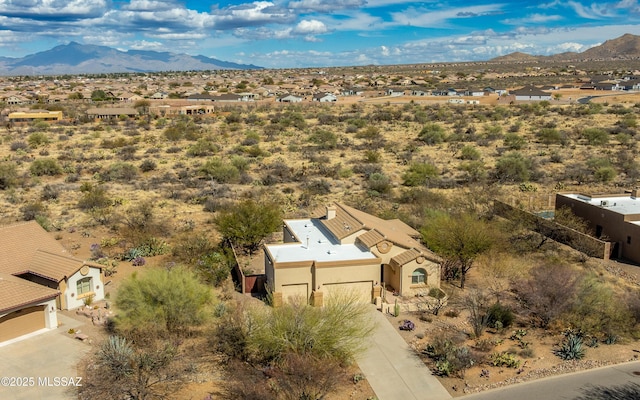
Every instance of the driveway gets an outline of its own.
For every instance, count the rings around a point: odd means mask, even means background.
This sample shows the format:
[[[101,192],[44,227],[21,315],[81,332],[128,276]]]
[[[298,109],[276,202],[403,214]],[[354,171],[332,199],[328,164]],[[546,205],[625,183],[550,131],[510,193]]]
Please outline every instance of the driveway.
[[[357,358],[357,362],[379,400],[435,400],[448,399],[452,397],[399,334],[395,327],[389,322],[387,318],[372,305],[370,315],[375,323],[376,327],[371,339],[371,344],[366,351]]]
[[[74,388],[68,378],[76,378],[78,374],[76,367],[77,362],[90,350],[91,346],[76,339],[66,332],[71,328],[82,328],[85,322],[63,315],[59,311],[57,320],[63,324],[58,328],[0,348],[0,399],[25,400],[41,399],[46,400],[65,400],[77,398]],[[11,383],[16,384],[26,380],[27,387],[7,386],[6,377],[15,378]]]

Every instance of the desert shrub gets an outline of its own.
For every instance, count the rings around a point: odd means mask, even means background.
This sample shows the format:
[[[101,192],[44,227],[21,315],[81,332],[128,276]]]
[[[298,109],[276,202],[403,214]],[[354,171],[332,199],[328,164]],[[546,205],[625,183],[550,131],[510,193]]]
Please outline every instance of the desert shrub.
[[[491,355],[491,361],[492,365],[500,367],[514,368],[518,368],[520,365],[520,360],[517,359],[514,354],[506,352],[496,352]]]
[[[499,158],[496,163],[496,179],[502,182],[521,182],[528,181],[531,177],[533,166],[532,161],[518,152],[510,152]]]
[[[388,193],[391,189],[391,183],[389,177],[381,173],[374,173],[369,176],[367,183],[369,189],[378,193]]]
[[[463,160],[479,160],[481,156],[480,152],[474,147],[469,145],[465,145],[461,150],[460,157]]]
[[[38,200],[34,202],[28,203],[21,207],[20,210],[22,214],[22,220],[27,221],[35,220],[37,217],[42,216],[46,217],[46,208],[44,204]]]
[[[311,181],[305,185],[305,191],[306,193],[314,196],[319,195],[325,195],[331,193],[331,185],[327,180],[323,179],[317,179]]]
[[[209,156],[218,152],[219,151],[219,147],[209,139],[201,138],[197,140],[197,142],[190,146],[187,150],[186,155],[193,157],[198,157]]]
[[[22,141],[15,141],[10,144],[10,147],[11,151],[19,151],[17,150],[27,151],[29,150],[29,146],[26,142]]]
[[[124,162],[117,162],[110,165],[106,171],[100,174],[100,178],[104,181],[119,181],[126,182],[134,180],[138,175],[138,169],[132,164]]]
[[[449,339],[439,337],[425,347],[423,353],[435,361],[435,369],[434,373],[441,376],[458,376],[463,378],[466,370],[475,364],[475,360],[467,346],[459,346]]]
[[[358,132],[354,135],[358,138],[370,140],[374,140],[382,138],[382,136],[378,127],[376,126],[369,125],[364,129]]]
[[[529,279],[517,282],[514,288],[523,307],[530,312],[537,325],[546,328],[552,322],[557,320],[572,308],[580,281],[580,276],[574,269],[564,264],[548,263],[532,268]]]
[[[94,209],[100,209],[108,207],[112,204],[112,200],[108,197],[106,189],[102,186],[94,186],[90,185],[83,190],[83,194],[78,201],[78,207],[81,209],[86,211]]]
[[[445,136],[446,136],[444,128],[440,125],[435,123],[431,123],[424,126],[420,132],[418,136],[419,139],[428,145],[433,145],[441,143],[445,140]]]
[[[319,148],[324,150],[329,149],[333,149],[337,147],[337,143],[338,139],[336,134],[328,130],[322,129],[316,129],[309,137],[310,142],[316,144]]]
[[[207,233],[200,231],[192,232],[178,236],[173,242],[171,249],[171,254],[174,259],[179,262],[191,265],[195,264],[197,260],[215,251],[215,245],[211,241]]]
[[[18,182],[18,176],[17,167],[15,163],[11,162],[0,162],[0,190],[5,190],[17,186]]]
[[[559,131],[555,128],[547,128],[545,127],[536,132],[536,136],[542,143],[547,144],[556,144],[561,143],[564,139],[564,135]]]
[[[219,183],[234,183],[238,181],[240,177],[240,171],[227,160],[223,160],[219,158],[210,158],[200,169],[200,173],[209,179],[211,179]]]
[[[587,140],[588,144],[597,146],[606,145],[609,141],[609,134],[604,130],[600,128],[587,128],[582,131],[582,136]]]
[[[408,186],[421,186],[427,184],[438,176],[438,171],[435,165],[428,163],[416,163],[410,163],[408,170],[404,173],[402,177],[403,181],[403,185]]]
[[[504,137],[504,146],[512,150],[520,150],[525,147],[527,143],[525,138],[515,133],[507,133]]]
[[[601,167],[597,168],[594,172],[594,177],[596,181],[603,182],[609,182],[613,180],[617,175],[616,169],[610,166],[608,167]]]
[[[32,175],[39,176],[47,175],[48,176],[53,176],[57,175],[62,174],[63,170],[56,160],[51,158],[41,158],[33,161],[30,167],[30,171]]]
[[[363,161],[366,163],[380,163],[382,160],[382,156],[380,152],[373,150],[365,150],[364,157]]]
[[[156,162],[150,159],[146,159],[141,163],[139,169],[143,172],[149,172],[155,170],[156,170],[157,166]]]
[[[27,139],[28,144],[33,148],[35,148],[46,145],[50,143],[50,140],[46,133],[40,132],[35,132],[30,135]]]
[[[465,177],[467,181],[472,182],[480,182],[486,179],[488,174],[487,169],[484,162],[480,160],[472,160],[460,164],[459,169],[460,170],[466,173]]]
[[[628,307],[621,296],[617,295],[610,286],[594,276],[590,276],[582,280],[577,292],[576,299],[571,309],[564,315],[563,319],[574,328],[587,335],[598,337],[604,341],[613,338],[623,337],[631,332],[635,323]]]
[[[48,184],[43,187],[41,195],[41,199],[44,200],[54,200],[58,198],[60,194],[61,190],[61,186],[59,185],[52,185]]]
[[[196,262],[195,267],[196,271],[200,274],[205,281],[216,287],[220,286],[229,276],[233,266],[232,258],[220,252],[212,252],[201,256]]]
[[[505,329],[509,327],[513,324],[515,317],[513,312],[510,308],[505,306],[500,303],[495,303],[488,309],[487,314],[487,321],[488,325],[496,328]]]

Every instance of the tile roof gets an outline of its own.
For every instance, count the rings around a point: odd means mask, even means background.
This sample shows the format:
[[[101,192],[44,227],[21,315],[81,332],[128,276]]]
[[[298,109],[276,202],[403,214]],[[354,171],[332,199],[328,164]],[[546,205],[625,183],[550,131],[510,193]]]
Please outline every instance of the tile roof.
[[[0,227],[0,273],[12,274],[26,270],[29,263],[37,250],[44,250],[56,254],[70,256],[70,253],[57,241],[53,238],[35,221],[31,221],[22,223]]]
[[[370,248],[376,245],[384,240],[386,238],[380,232],[375,229],[373,229],[357,237],[358,240],[361,241],[366,247]]]
[[[417,250],[412,248],[393,257],[392,258],[391,260],[399,265],[403,265],[414,260],[419,257],[422,253],[421,252]]]
[[[52,299],[59,295],[59,291],[7,274],[0,273],[0,313],[13,309],[17,309],[26,305]]]
[[[53,238],[35,221],[0,227],[0,273],[15,275],[30,273],[58,282],[76,272],[84,265],[88,265],[101,268],[102,266],[73,257],[60,243]]]

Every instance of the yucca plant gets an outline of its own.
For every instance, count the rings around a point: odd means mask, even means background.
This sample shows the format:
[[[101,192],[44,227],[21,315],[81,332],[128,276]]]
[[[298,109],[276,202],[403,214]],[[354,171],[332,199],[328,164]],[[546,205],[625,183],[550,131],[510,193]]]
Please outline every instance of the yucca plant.
[[[578,360],[583,358],[585,353],[582,336],[571,332],[567,334],[565,339],[558,349],[553,352],[562,359],[565,360]]]

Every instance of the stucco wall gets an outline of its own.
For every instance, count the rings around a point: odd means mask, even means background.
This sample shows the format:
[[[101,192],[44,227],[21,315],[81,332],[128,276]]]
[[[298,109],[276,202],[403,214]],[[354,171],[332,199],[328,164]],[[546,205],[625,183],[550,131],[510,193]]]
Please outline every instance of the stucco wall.
[[[93,300],[98,301],[104,299],[104,285],[101,278],[101,271],[99,268],[89,267],[89,271],[86,275],[82,275],[79,271],[72,275],[67,281],[67,289],[63,293],[66,303],[65,309],[73,309],[84,306],[84,298],[88,296],[78,296],[77,291],[77,284],[78,280],[88,277],[92,277],[91,287],[91,291],[94,295]]]

